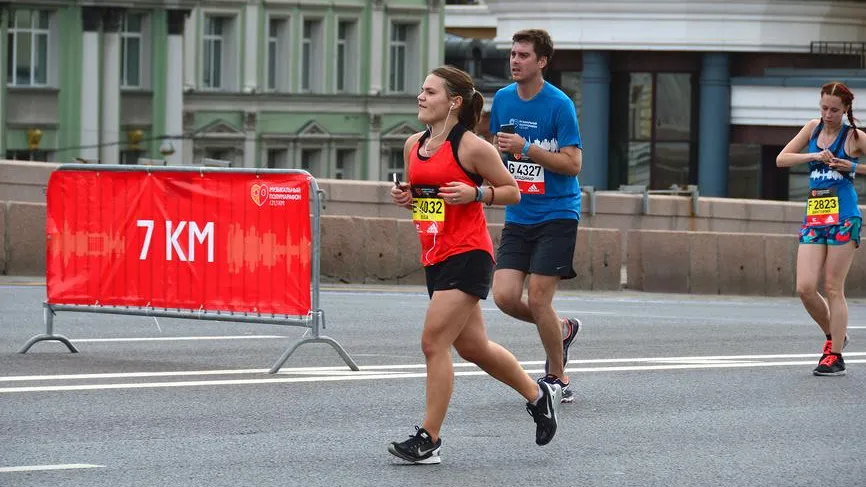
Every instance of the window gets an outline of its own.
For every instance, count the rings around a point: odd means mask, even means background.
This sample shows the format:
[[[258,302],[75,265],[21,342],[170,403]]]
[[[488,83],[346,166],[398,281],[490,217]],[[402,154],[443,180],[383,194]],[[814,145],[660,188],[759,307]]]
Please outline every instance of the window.
[[[321,155],[322,151],[319,149],[303,149],[301,152],[301,166],[300,168],[310,173],[314,177],[321,177]]]
[[[202,162],[206,164],[231,166],[232,156],[234,152],[232,149],[226,149],[206,148],[204,151],[204,159]]]
[[[120,152],[120,164],[129,165],[138,164],[139,159],[144,155],[144,151],[138,150],[124,150]]]
[[[397,93],[406,93],[408,87],[414,87],[421,83],[416,78],[416,63],[419,56],[416,39],[418,28],[417,24],[401,23],[393,23],[391,29],[389,51],[389,91]]]
[[[222,78],[225,25],[228,19],[222,17],[206,16],[204,24],[203,51],[204,70],[203,77],[203,84],[205,88],[216,89],[222,88]]]
[[[288,68],[289,64],[286,60],[290,59],[288,39],[289,39],[289,19],[285,18],[270,18],[268,26],[268,72],[267,89],[274,91],[289,91],[289,75]]]
[[[403,173],[404,167],[403,151],[401,147],[400,149],[390,149],[388,156],[388,164],[386,173],[383,178],[388,181],[391,181],[394,174],[396,173],[398,177],[402,182],[405,178]]]
[[[355,150],[349,149],[337,149],[334,174],[334,179],[355,179],[354,171],[355,155]]]
[[[289,167],[287,163],[288,155],[288,151],[285,149],[268,149],[267,154],[267,159],[266,163],[268,168],[287,168]]]
[[[321,75],[322,69],[322,61],[323,57],[321,41],[322,21],[318,19],[308,19],[303,21],[302,56],[301,81],[301,90],[307,92],[320,92],[322,83]]]
[[[123,22],[123,28],[121,34],[121,88],[142,88],[142,38],[144,18],[143,14],[130,13],[126,15]]]
[[[356,74],[358,70],[357,65],[358,54],[352,50],[354,46],[358,45],[356,34],[357,22],[353,20],[341,20],[338,24],[337,41],[336,70],[336,91],[339,93],[351,93],[357,91]]]
[[[695,76],[688,73],[646,73],[635,72],[627,74],[628,80],[612,80],[612,90],[621,94],[611,96],[612,100],[623,100],[614,107],[614,112],[624,113],[625,117],[615,115],[614,125],[628,121],[620,140],[620,128],[611,130],[615,141],[623,140],[625,150],[623,154],[627,164],[624,183],[632,185],[644,185],[652,189],[668,189],[673,185],[686,186],[696,178],[693,136],[696,132],[693,113],[696,106],[693,102]],[[616,147],[622,142],[615,142]]]
[[[29,161],[37,161],[46,162],[53,159],[54,155],[46,151],[12,150],[6,152],[6,160]]]
[[[9,15],[7,41],[7,83],[12,86],[46,86],[48,82],[48,52],[50,28],[49,23],[49,12],[38,10],[13,10]]]

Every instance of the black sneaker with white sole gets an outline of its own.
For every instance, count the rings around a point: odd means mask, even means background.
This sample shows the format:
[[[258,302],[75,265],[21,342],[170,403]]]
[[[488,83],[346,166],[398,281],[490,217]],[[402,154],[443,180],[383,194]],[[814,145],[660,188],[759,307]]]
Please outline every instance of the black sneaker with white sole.
[[[569,326],[569,331],[563,340],[563,367],[566,367],[568,362],[568,355],[569,349],[579,332],[582,325],[582,323],[579,319],[573,318],[567,318],[563,320],[565,325]],[[545,364],[545,374],[549,373],[549,363],[546,359]]]
[[[536,424],[536,443],[539,445],[545,445],[551,441],[557,432],[558,411],[562,398],[562,390],[560,385],[554,381],[548,381],[547,378],[538,379],[537,382],[541,389],[542,393],[536,404],[527,403],[526,408]]]
[[[841,354],[829,353],[822,359],[817,367],[813,370],[813,374],[817,376],[841,376],[846,374],[846,369],[844,361]]]
[[[388,447],[388,451],[392,454],[408,462],[416,464],[439,464],[441,461],[440,452],[442,443],[441,438],[433,443],[431,435],[423,428],[416,427],[416,434],[411,436],[408,440],[401,442],[392,442]]]

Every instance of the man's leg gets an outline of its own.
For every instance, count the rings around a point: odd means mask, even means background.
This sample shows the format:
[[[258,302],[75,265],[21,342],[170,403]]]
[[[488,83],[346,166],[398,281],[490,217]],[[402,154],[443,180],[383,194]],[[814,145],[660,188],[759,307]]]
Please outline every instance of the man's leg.
[[[527,300],[523,295],[524,282],[527,274],[519,270],[511,269],[500,269],[495,271],[493,279],[493,289],[494,301],[499,309],[510,316],[525,322],[535,323],[534,318],[528,304]]]
[[[552,302],[560,277],[535,274],[530,274],[528,288],[528,307],[532,316],[532,320],[536,325],[549,362],[549,368],[548,373],[560,378],[564,383],[569,382],[564,372],[563,359],[563,323],[552,306]]]

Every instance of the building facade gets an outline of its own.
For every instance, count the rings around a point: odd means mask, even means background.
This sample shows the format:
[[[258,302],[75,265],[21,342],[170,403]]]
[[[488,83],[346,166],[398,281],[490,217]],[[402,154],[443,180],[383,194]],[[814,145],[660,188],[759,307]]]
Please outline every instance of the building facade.
[[[402,172],[402,145],[407,135],[419,130],[416,95],[426,73],[443,61],[444,3],[440,0],[271,0],[267,1],[229,0],[53,1],[0,2],[0,39],[9,44],[0,50],[8,81],[0,90],[0,151],[6,158],[68,162],[79,159],[104,163],[149,163],[198,164],[210,160],[242,167],[305,168],[318,177],[369,179],[384,179],[392,172]]]
[[[862,2],[829,0],[671,0],[648,2],[629,0],[546,0],[540,3],[511,0],[477,0],[447,6],[446,32],[509,50],[513,33],[524,28],[544,28],[551,33],[557,49],[546,77],[573,97],[579,114],[584,146],[584,166],[580,182],[598,189],[616,189],[621,185],[643,185],[657,190],[675,185],[698,184],[701,195],[775,199],[802,199],[809,181],[804,168],[778,169],[774,157],[809,119],[818,117],[819,86],[834,79],[848,83],[857,96],[854,115],[866,113],[866,64],[866,8]],[[477,61],[466,55],[451,58],[467,66]]]

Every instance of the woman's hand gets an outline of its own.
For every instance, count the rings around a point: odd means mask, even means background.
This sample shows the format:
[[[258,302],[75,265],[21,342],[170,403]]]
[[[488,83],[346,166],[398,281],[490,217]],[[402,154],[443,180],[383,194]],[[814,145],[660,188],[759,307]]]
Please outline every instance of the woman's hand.
[[[475,187],[466,185],[464,183],[452,181],[439,188],[438,196],[444,200],[447,204],[464,204],[474,202],[476,197],[476,191]]]
[[[821,151],[815,159],[826,164],[828,164],[835,158],[834,154],[830,151],[826,149],[822,151]]]
[[[852,162],[846,159],[842,159],[834,157],[828,162],[828,166],[833,169],[839,171],[848,172],[852,172],[853,166]]]
[[[408,183],[400,183],[400,187],[392,187],[391,192],[392,201],[398,206],[411,209],[412,207],[412,197],[410,192]]]

